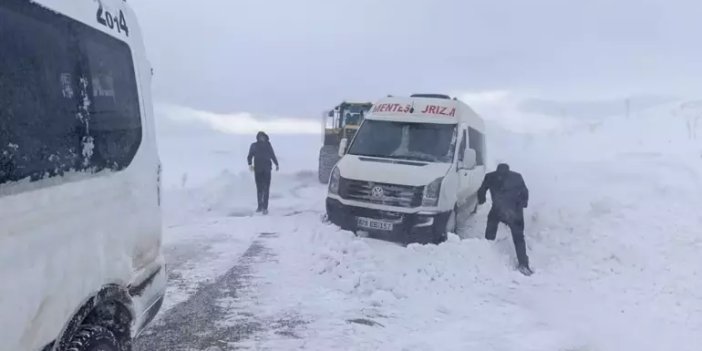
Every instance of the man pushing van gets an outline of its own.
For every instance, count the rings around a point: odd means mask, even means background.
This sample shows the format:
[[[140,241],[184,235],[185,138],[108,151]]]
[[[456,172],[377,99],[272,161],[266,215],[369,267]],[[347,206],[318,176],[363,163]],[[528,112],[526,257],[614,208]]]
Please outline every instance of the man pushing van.
[[[257,190],[257,197],[258,205],[257,212],[261,212],[268,215],[268,206],[272,168],[272,164],[275,164],[277,170],[279,170],[279,165],[274,151],[267,134],[261,131],[256,135],[256,142],[251,144],[247,160],[250,168],[255,174],[255,179]]]
[[[529,266],[529,260],[527,255],[524,234],[524,218],[523,211],[528,205],[529,193],[522,176],[518,173],[512,172],[507,164],[500,164],[495,172],[486,174],[483,183],[478,192],[478,202],[483,205],[486,201],[486,194],[489,189],[492,200],[492,207],[489,213],[487,226],[485,235],[487,240],[495,240],[499,223],[504,223],[510,228],[519,264],[518,268],[521,273],[528,276],[533,273]]]

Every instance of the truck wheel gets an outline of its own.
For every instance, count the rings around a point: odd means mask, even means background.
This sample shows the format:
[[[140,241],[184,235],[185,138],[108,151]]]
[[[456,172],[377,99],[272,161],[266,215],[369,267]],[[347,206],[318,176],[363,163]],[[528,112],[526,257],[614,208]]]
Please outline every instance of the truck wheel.
[[[324,145],[320,150],[319,156],[318,173],[318,177],[321,184],[327,184],[331,175],[332,170],[340,158],[338,154],[338,146],[330,145]]]
[[[120,351],[120,343],[112,332],[106,328],[100,326],[86,325],[80,328],[73,336],[68,345],[67,351]]]

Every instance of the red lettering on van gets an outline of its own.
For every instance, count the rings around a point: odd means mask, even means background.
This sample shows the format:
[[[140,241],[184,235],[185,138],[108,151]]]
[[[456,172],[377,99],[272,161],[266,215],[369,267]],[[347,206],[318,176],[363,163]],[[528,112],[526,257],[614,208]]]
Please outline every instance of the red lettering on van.
[[[455,117],[456,112],[456,108],[451,108],[443,106],[431,105],[427,105],[421,113],[426,114],[430,114]]]
[[[409,113],[412,109],[411,105],[402,105],[398,103],[392,104],[387,103],[383,104],[375,105],[372,110],[372,113],[381,113],[385,112],[402,113]]]

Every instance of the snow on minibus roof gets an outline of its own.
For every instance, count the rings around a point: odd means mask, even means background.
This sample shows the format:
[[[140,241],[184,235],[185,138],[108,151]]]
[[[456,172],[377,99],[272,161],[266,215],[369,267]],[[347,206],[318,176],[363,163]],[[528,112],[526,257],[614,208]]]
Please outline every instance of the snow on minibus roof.
[[[484,123],[481,117],[474,112],[468,105],[461,101],[456,99],[431,98],[423,97],[387,97],[375,103],[366,118],[373,120],[404,121],[413,121],[419,123],[439,123],[444,124],[467,123],[483,131],[484,127]]]

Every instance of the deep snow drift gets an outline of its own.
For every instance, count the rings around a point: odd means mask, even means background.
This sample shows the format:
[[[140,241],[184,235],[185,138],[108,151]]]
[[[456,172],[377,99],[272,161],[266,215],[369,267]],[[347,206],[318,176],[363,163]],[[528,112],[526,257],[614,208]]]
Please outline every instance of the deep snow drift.
[[[321,222],[325,189],[315,183],[314,173],[287,172],[274,177],[271,217],[250,216],[255,200],[251,175],[223,162],[242,162],[248,146],[229,149],[230,157],[214,158],[222,146],[198,140],[197,145],[204,153],[186,163],[200,174],[201,185],[178,184],[176,173],[167,193],[165,247],[177,278],[169,290],[168,308],[190,296],[200,282],[222,275],[258,232],[275,232],[279,236],[266,242],[277,258],[257,266],[253,285],[235,301],[220,301],[221,307],[231,309],[230,317],[220,323],[239,323],[250,314],[273,320],[289,315],[306,322],[285,333],[263,332],[240,345],[258,349],[449,350],[698,350],[702,323],[702,214],[702,148],[699,141],[691,140],[685,118],[663,108],[630,120],[619,119],[570,125],[569,129],[535,135],[517,135],[493,128],[489,136],[491,161],[504,160],[524,175],[532,194],[527,222],[527,243],[536,274],[528,279],[513,271],[514,251],[506,229],[501,227],[497,244],[482,240],[487,207],[467,222],[460,237],[452,236],[447,244],[403,247],[369,239],[361,239]],[[283,145],[272,138],[282,159],[294,159],[312,171],[316,164],[318,139],[308,136],[312,141]],[[182,154],[165,144],[160,151],[175,160]]]

